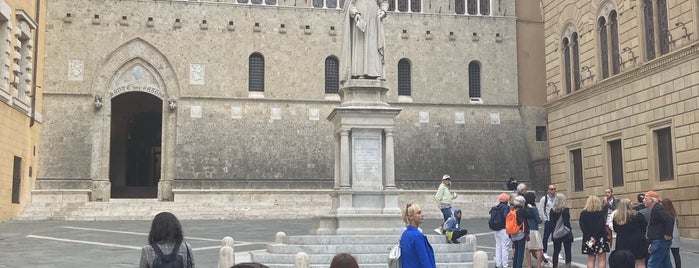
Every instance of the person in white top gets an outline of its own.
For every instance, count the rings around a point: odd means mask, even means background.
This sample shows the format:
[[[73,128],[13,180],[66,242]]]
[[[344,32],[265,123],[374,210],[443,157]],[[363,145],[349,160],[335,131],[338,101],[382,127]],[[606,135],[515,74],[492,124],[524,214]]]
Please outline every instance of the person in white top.
[[[555,199],[556,193],[556,186],[552,184],[547,187],[547,194],[542,197],[537,207],[539,210],[539,214],[541,218],[544,223],[544,232],[542,240],[543,244],[543,254],[545,258],[550,259],[549,255],[547,255],[548,240],[552,232],[554,227],[550,221],[550,211],[553,205]]]

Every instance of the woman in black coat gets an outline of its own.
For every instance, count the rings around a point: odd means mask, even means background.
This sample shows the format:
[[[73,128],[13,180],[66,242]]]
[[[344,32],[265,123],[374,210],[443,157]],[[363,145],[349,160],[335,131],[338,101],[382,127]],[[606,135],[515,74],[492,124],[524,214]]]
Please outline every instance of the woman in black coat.
[[[648,245],[645,236],[647,225],[645,218],[634,210],[630,200],[626,198],[620,200],[616,210],[613,215],[613,230],[617,233],[615,250],[630,250],[635,258],[636,267],[641,268],[645,268],[645,260],[648,256]]]
[[[569,209],[565,203],[566,197],[562,194],[556,194],[549,216],[554,229],[559,219],[563,221],[562,224],[571,230]],[[565,263],[569,268],[572,262],[571,247],[573,240],[572,230],[568,235],[558,238],[552,238],[554,249],[552,261],[553,263],[553,268],[558,268],[558,257],[561,250],[561,245],[563,245],[565,252]]]
[[[582,233],[582,254],[588,255],[587,268],[595,268],[595,262],[597,262],[599,268],[606,268],[606,253],[610,251],[610,247],[606,237],[607,237],[606,222],[607,216],[607,212],[603,209],[601,200],[596,196],[589,196],[587,200],[584,209],[580,212],[579,222]]]

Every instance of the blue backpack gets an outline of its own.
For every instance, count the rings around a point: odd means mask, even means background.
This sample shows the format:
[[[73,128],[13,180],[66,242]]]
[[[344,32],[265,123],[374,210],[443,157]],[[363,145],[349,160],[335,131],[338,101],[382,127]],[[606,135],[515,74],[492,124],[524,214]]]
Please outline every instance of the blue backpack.
[[[489,228],[494,231],[497,231],[505,228],[505,219],[503,213],[500,208],[500,204],[497,205],[492,207],[491,208],[489,212],[490,216],[490,217],[488,221]]]

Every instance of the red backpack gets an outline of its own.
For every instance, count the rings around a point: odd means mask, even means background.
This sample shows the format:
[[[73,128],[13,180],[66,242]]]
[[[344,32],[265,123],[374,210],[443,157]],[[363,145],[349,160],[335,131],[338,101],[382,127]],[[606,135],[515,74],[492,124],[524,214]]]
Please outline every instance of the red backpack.
[[[517,234],[519,231],[524,229],[524,222],[523,220],[521,224],[517,224],[517,210],[516,208],[512,208],[508,213],[505,222],[506,227],[505,225],[506,234],[511,235]]]

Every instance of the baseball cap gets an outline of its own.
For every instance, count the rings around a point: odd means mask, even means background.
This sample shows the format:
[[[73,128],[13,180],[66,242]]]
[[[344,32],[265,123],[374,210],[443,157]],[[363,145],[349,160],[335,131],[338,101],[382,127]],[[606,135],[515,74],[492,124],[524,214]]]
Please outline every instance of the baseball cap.
[[[645,197],[659,198],[658,199],[660,198],[657,192],[653,191],[648,191],[647,193],[646,191]]]
[[[444,174],[446,175],[443,175],[442,180],[447,180],[447,179],[451,180],[451,178],[448,174]]]

